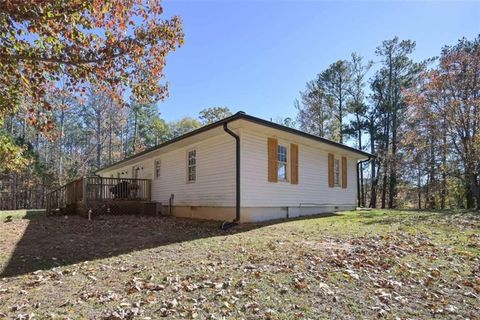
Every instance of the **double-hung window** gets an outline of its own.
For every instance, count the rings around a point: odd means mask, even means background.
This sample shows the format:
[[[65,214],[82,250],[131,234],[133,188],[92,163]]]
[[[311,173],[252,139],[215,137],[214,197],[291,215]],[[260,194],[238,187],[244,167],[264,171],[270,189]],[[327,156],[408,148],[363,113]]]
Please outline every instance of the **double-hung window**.
[[[160,177],[160,170],[161,164],[160,159],[156,159],[158,160],[155,160],[154,167],[155,179],[161,178]]]
[[[340,160],[338,159],[334,159],[334,185],[336,186],[340,186]]]
[[[140,166],[133,166],[132,169],[132,178],[134,179],[138,179],[139,173],[138,171],[140,170]]]
[[[288,150],[286,146],[284,145],[278,145],[277,148],[277,179],[280,181],[287,181],[287,161],[288,157],[287,156]]]
[[[194,149],[187,152],[187,181],[190,182],[195,182],[196,180],[196,150]]]

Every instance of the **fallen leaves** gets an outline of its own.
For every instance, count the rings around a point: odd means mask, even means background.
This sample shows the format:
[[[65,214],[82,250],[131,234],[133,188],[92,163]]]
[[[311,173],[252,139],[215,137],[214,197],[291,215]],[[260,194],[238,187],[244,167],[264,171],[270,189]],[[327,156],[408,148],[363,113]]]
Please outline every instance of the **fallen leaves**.
[[[225,234],[213,228],[183,221],[178,224],[146,226],[141,223],[152,224],[149,219],[133,220],[129,230],[142,230],[134,236],[144,241],[160,236],[174,239],[183,233],[200,237],[181,242],[175,241],[147,249],[136,250],[115,256],[32,272],[24,275],[0,280],[0,305],[7,305],[7,311],[1,310],[7,318],[26,317],[33,313],[36,318],[49,318],[50,301],[55,301],[55,315],[61,318],[73,318],[76,313],[89,318],[118,319],[144,319],[164,317],[171,319],[218,319],[231,318],[260,319],[276,319],[284,315],[290,318],[315,318],[319,315],[329,318],[344,318],[348,316],[360,318],[429,318],[435,316],[455,316],[474,319],[471,310],[479,312],[480,264],[476,250],[479,237],[460,233],[446,235],[440,228],[433,233],[413,231],[402,225],[400,229],[382,227],[369,232],[329,234],[331,226],[322,226],[322,218],[263,227],[235,234]],[[94,231],[111,235],[126,230],[119,219],[101,221]],[[65,257],[57,252],[47,261],[61,264]],[[309,231],[309,223],[321,225],[321,232],[316,227]],[[462,226],[462,230],[471,230],[473,225]],[[115,252],[117,248],[107,247],[106,252]]]
[[[102,317],[102,319],[107,320],[129,320],[133,319],[138,316],[141,315],[141,309],[137,307],[131,307],[125,308],[119,307],[114,310],[115,311],[106,312]]]

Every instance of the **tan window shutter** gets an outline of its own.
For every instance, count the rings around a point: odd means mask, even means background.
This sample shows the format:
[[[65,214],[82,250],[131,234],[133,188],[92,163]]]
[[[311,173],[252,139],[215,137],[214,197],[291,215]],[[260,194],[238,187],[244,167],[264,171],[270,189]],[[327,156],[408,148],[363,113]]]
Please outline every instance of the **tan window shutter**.
[[[278,144],[277,139],[273,138],[268,138],[268,181],[271,182],[277,182],[277,148]]]
[[[328,155],[328,184],[330,188],[333,188],[334,186],[334,155],[330,153]]]
[[[296,144],[292,144],[290,145],[291,159],[291,184],[298,184],[299,179],[298,174],[299,176],[298,160],[299,162],[298,155],[298,145]]]
[[[342,188],[347,188],[347,158],[343,156],[342,157]]]

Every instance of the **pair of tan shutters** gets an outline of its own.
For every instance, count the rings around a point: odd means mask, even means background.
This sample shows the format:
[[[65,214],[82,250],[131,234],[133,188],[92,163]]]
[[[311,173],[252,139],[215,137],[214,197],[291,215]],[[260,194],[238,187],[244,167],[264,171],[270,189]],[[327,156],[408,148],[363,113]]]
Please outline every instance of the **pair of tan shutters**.
[[[277,139],[273,138],[268,138],[268,182],[277,182],[278,167],[277,156],[278,143]],[[298,163],[299,159],[298,154],[298,144],[290,144],[290,184],[298,184],[299,179],[298,178],[299,168]],[[334,168],[334,154],[330,153],[328,155],[328,184],[331,188],[335,187]],[[341,161],[341,188],[347,188],[347,158],[344,156],[342,156]]]
[[[274,138],[268,138],[268,182],[277,182],[278,178],[277,173],[278,175],[277,149],[278,151],[278,140]],[[298,144],[290,144],[290,184],[298,184],[299,179],[298,176],[299,172],[298,163],[299,159],[298,154]]]
[[[328,155],[328,184],[330,188],[336,187],[335,186],[335,178],[334,165],[335,159],[334,154],[330,153]],[[347,188],[347,159],[344,155],[341,158],[341,187],[343,188]]]

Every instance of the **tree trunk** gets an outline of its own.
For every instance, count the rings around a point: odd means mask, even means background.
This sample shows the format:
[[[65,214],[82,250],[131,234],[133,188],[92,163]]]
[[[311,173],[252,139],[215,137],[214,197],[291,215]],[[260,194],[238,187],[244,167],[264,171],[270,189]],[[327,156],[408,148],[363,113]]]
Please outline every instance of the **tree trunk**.
[[[375,175],[376,165],[377,160],[374,157],[371,162],[372,177],[371,180],[371,194],[369,207],[372,208],[377,208],[377,199],[378,179],[378,175]]]
[[[58,182],[60,186],[63,185],[63,146],[64,128],[65,112],[62,105],[60,112],[60,135],[58,143],[59,145],[58,162],[59,160],[58,177]]]
[[[421,169],[419,164],[418,167],[417,183],[418,197],[418,209],[421,209]]]
[[[467,193],[466,191],[466,209],[473,209],[475,205],[475,201],[471,185],[471,181],[466,184]]]
[[[389,150],[390,128],[390,113],[387,113],[384,132],[385,132],[384,139],[384,145],[383,143],[384,148],[383,153],[384,157],[383,162],[383,174],[382,189],[381,208],[385,210],[386,204],[387,182],[387,175],[389,167]]]
[[[343,105],[342,86],[342,82],[340,82],[339,101],[339,128],[340,126],[339,135],[340,133],[339,141],[342,145],[343,143]]]
[[[371,162],[371,194],[369,207],[372,208],[376,208],[377,200],[377,189],[376,166],[376,158],[373,158]],[[370,119],[369,127],[370,143],[370,152],[371,154],[375,154],[375,127],[374,118],[373,115]]]
[[[390,165],[389,189],[389,196],[388,207],[391,208],[397,207],[394,201],[396,197],[397,172],[397,161],[396,157],[397,149],[397,112],[396,109],[393,113],[392,122],[392,145],[391,147],[392,151]]]
[[[382,193],[382,210],[386,207],[387,186],[388,174],[390,165],[389,152],[390,128],[390,117],[393,111],[393,121],[395,121],[396,115],[396,111],[393,105],[393,68],[392,53],[390,50],[387,55],[387,63],[389,70],[388,74],[387,91],[387,101],[388,105],[387,116],[385,124],[385,137],[384,135],[385,143],[385,147],[384,151],[385,157],[385,161],[383,174]],[[393,145],[393,138],[392,143]]]
[[[478,176],[476,177],[474,177],[475,191],[476,189],[475,195],[476,193],[476,209],[479,210],[480,210],[480,189],[479,180]]]
[[[447,185],[447,178],[446,174],[447,166],[447,142],[446,121],[444,117],[443,121],[442,138],[442,168],[441,172],[442,176],[441,188],[440,197],[440,206],[442,210],[446,208]]]
[[[101,118],[100,109],[98,106],[96,117],[96,166],[98,170],[101,166],[101,148],[102,150],[101,141]]]
[[[133,154],[135,154],[136,148],[137,129],[137,111],[135,107],[134,112],[134,126],[133,137],[132,150]]]
[[[365,207],[364,183],[363,173],[364,169],[363,164],[362,162],[359,167],[360,191],[359,189],[360,195],[360,201],[359,205],[362,207]],[[360,118],[358,113],[356,113],[356,119],[358,127],[357,131],[358,145],[359,150],[363,150],[362,143],[362,131],[360,125]]]
[[[112,132],[113,128],[112,123],[112,110],[110,110],[109,119],[109,136],[108,153],[108,163],[109,165],[112,164]],[[112,108],[112,103],[111,106]]]
[[[125,132],[124,147],[124,158],[127,158],[128,156],[128,141],[129,129],[128,120],[127,118],[127,123],[125,128]]]
[[[436,177],[435,162],[435,150],[434,146],[435,140],[433,134],[431,134],[430,137],[430,160],[429,158],[430,167],[429,172],[430,190],[432,190],[430,197],[428,200],[429,202],[429,208],[432,209],[436,209],[435,192]]]

